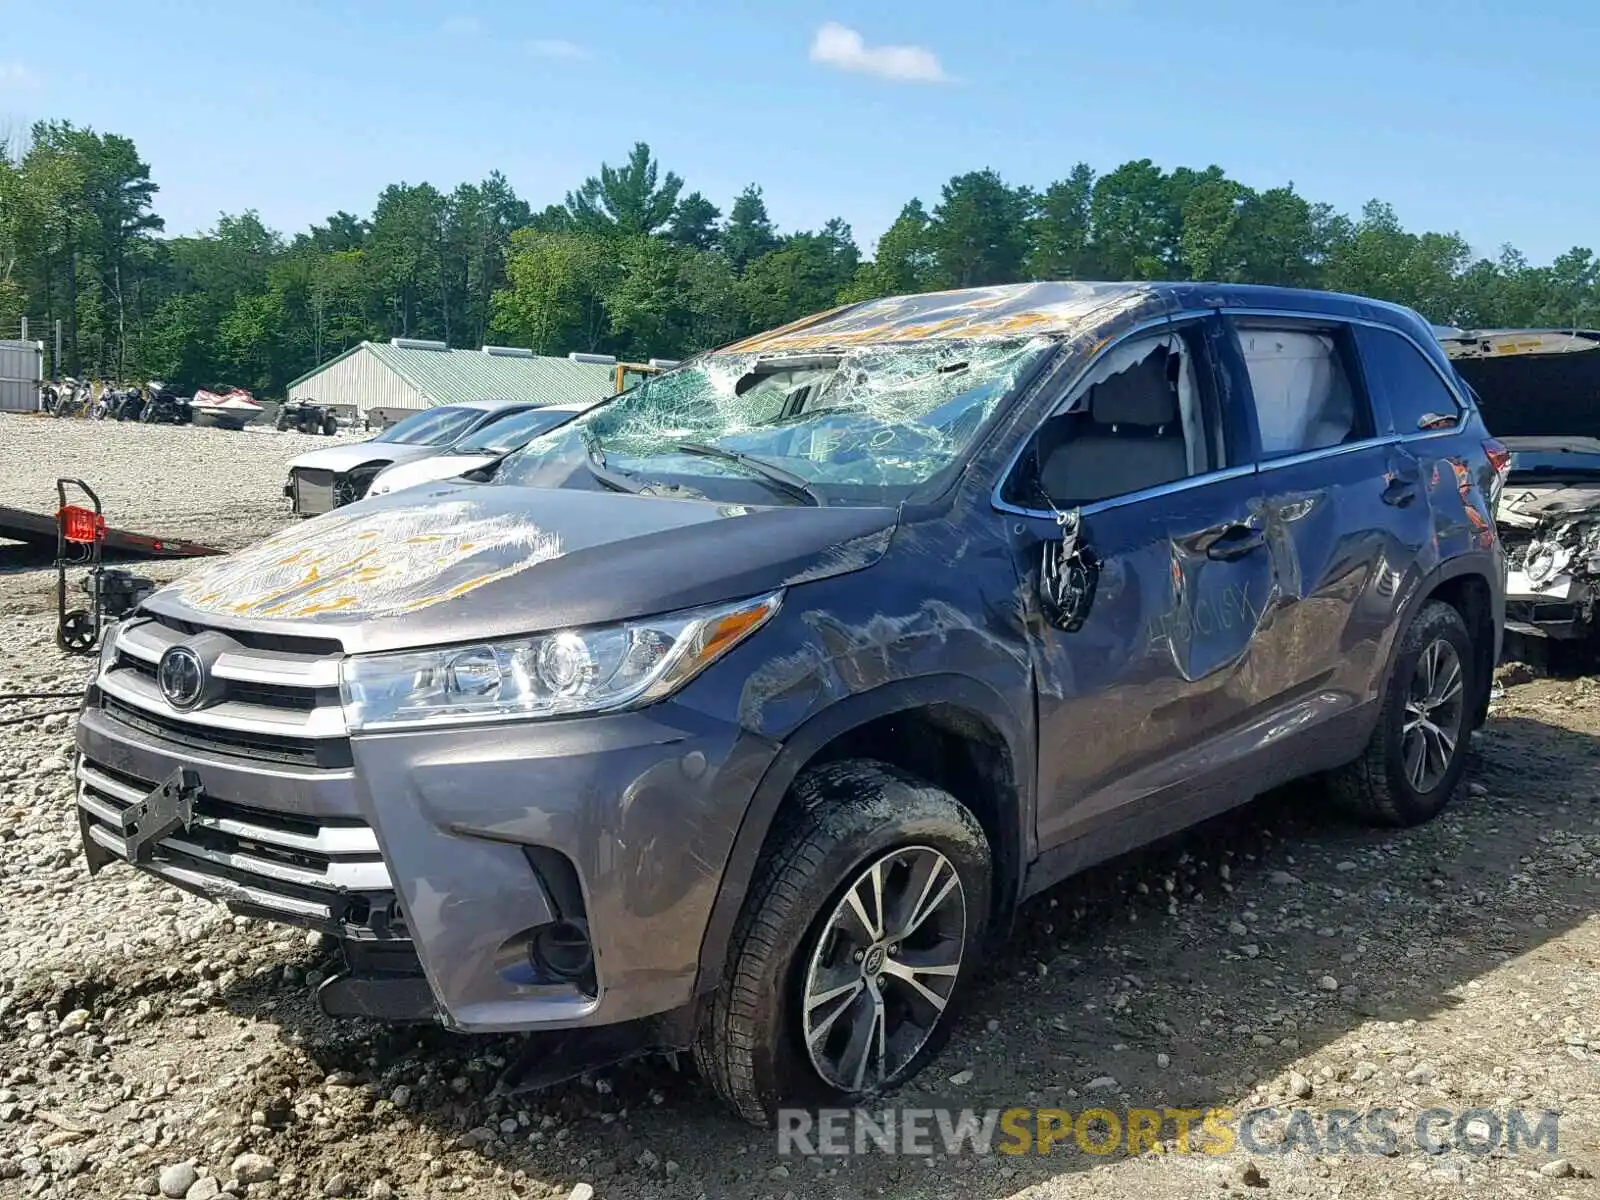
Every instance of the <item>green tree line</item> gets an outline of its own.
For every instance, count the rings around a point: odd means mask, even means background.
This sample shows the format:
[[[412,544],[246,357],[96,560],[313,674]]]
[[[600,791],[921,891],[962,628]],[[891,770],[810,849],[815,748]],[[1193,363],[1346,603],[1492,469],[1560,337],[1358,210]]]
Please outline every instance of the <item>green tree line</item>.
[[[389,185],[366,216],[341,211],[293,236],[270,229],[255,211],[224,215],[203,235],[166,237],[149,169],[131,140],[49,120],[0,146],[0,334],[28,318],[35,337],[62,321],[64,372],[130,380],[158,377],[180,387],[234,384],[271,396],[298,374],[361,340],[407,335],[472,348],[492,341],[559,355],[573,350],[674,358],[847,301],[918,291],[1039,279],[1203,279],[1331,288],[1409,304],[1435,322],[1473,326],[1600,327],[1600,259],[1577,246],[1546,266],[1532,265],[1509,244],[1494,258],[1476,258],[1459,234],[1407,231],[1389,205],[1374,199],[1355,217],[1300,195],[1291,184],[1259,191],[1229,178],[1220,167],[1165,169],[1144,158],[1099,175],[1083,162],[1043,189],[1008,182],[991,169],[954,175],[931,201],[909,200],[868,261],[842,218],[805,232],[777,230],[755,182],[722,207],[661,166],[643,142],[566,194],[564,203],[535,212],[498,172],[446,192],[428,183]]]

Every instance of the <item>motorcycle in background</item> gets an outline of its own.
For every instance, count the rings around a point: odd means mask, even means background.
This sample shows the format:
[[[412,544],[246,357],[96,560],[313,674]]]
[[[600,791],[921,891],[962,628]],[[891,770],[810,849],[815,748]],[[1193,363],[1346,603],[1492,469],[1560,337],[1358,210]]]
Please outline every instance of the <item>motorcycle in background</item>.
[[[89,403],[90,387],[86,382],[81,382],[73,377],[67,376],[61,380],[57,393],[57,402],[50,411],[54,418],[77,417],[84,415]]]
[[[150,380],[147,386],[145,399],[140,408],[137,419],[145,424],[158,423],[190,424],[192,416],[189,400],[168,389],[162,380]]]
[[[141,389],[131,386],[127,386],[113,392],[109,416],[119,422],[136,420],[144,399]]]

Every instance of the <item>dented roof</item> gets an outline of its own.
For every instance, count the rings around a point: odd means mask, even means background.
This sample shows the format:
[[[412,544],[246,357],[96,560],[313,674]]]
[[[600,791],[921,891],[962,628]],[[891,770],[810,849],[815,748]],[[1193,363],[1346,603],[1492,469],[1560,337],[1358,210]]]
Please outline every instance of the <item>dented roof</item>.
[[[1157,286],[1146,283],[1035,282],[893,297],[842,306],[751,337],[724,348],[728,352],[802,351],[935,338],[969,338],[1067,334],[1080,330],[1087,318],[1110,308],[1135,306],[1156,294]]]

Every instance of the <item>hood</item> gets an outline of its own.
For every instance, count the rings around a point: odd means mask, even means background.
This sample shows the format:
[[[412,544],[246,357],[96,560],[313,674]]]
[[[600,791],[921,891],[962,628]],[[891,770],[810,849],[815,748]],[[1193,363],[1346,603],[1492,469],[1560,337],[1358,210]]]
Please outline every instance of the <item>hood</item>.
[[[1600,333],[1523,330],[1470,334],[1443,342],[1454,367],[1476,393],[1482,418],[1491,434],[1497,437],[1591,438],[1600,436]]]
[[[265,632],[338,638],[349,652],[396,649],[525,634],[649,615],[736,598],[868,567],[884,554],[897,517],[894,509],[853,507],[757,507],[593,491],[450,483],[365,500],[292,527],[242,552],[209,562],[148,598],[144,607],[181,620]]]
[[[1512,482],[1507,484],[1502,494],[1496,515],[1498,520],[1516,527],[1529,528],[1548,518],[1573,518],[1600,519],[1600,482],[1593,484],[1558,484],[1522,486]]]
[[[1510,436],[1500,439],[1507,449],[1514,453],[1571,453],[1600,455],[1600,438],[1588,436],[1547,437],[1529,436]]]
[[[339,473],[373,462],[401,463],[413,461],[441,453],[443,447],[368,441],[331,446],[306,453],[290,459],[286,465],[287,469],[329,470]]]
[[[374,480],[367,495],[380,496],[424,483],[450,479],[494,462],[501,456],[493,454],[461,454],[441,453],[416,461],[394,465],[381,471]]]

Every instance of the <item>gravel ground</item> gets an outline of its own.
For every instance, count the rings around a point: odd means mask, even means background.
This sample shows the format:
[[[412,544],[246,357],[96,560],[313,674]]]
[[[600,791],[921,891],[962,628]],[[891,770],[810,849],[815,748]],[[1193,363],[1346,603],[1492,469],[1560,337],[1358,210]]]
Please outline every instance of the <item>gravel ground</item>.
[[[56,479],[63,476],[82,479],[99,493],[111,526],[230,549],[247,546],[294,520],[281,493],[288,459],[308,451],[370,435],[348,432],[328,437],[255,428],[234,432],[205,428],[64,420],[0,413],[0,504],[48,514],[56,508]],[[0,612],[37,610],[32,597],[49,591],[54,575],[33,573],[38,556],[0,541]],[[139,573],[162,580],[173,577],[181,567],[158,563],[139,566]]]
[[[1284,790],[1173,842],[1089,874],[1033,902],[975,989],[952,1042],[918,1087],[895,1097],[902,1105],[1233,1108],[1395,1110],[1401,1139],[1391,1154],[1313,1153],[1281,1119],[1258,1127],[1259,1151],[1085,1155],[1069,1141],[1047,1156],[780,1158],[774,1138],[726,1118],[687,1064],[642,1061],[541,1093],[495,1100],[489,1088],[517,1042],[326,1020],[316,1010],[311,989],[329,967],[328,949],[296,931],[238,918],[116,866],[90,881],[82,864],[68,778],[70,714],[0,730],[0,1196],[500,1197],[1000,1197],[1335,1196],[1592,1197],[1600,1157],[1600,683],[1582,677],[1511,682],[1477,740],[1472,782],[1445,816],[1421,830],[1376,833],[1337,821],[1310,784]],[[234,544],[283,523],[282,460],[323,439],[0,418],[0,502],[45,508],[58,470],[101,482],[115,523]],[[0,692],[77,688],[87,668],[52,648],[48,569],[0,555]],[[1559,1110],[1559,1150],[1424,1153],[1405,1134],[1423,1109]]]

